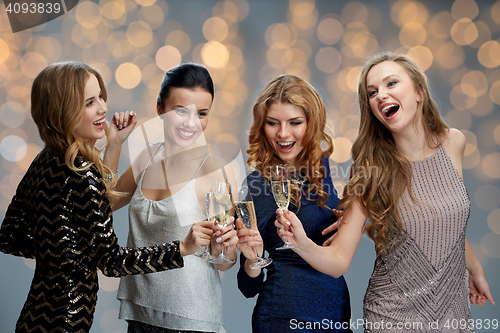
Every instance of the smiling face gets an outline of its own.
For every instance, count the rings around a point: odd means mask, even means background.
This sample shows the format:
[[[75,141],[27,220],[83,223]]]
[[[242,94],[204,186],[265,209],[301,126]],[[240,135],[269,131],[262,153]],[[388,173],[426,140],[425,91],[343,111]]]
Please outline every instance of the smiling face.
[[[366,79],[367,88],[366,89],[371,110],[377,119],[388,129],[393,133],[399,133],[409,128],[411,124],[421,124],[422,112],[420,105],[421,95],[415,88],[414,84],[406,70],[398,63],[391,61],[384,61],[372,67],[368,73]]]
[[[301,107],[288,103],[274,102],[268,109],[264,127],[264,132],[269,143],[274,149],[280,159],[300,169],[298,157],[303,148],[303,138],[305,137],[307,128],[307,120],[303,110]]]
[[[105,134],[105,124],[104,122],[107,109],[106,103],[103,98],[101,88],[95,74],[90,74],[85,87],[85,102],[84,111],[85,113],[81,123],[75,130],[75,134],[85,140],[96,140],[102,138]]]
[[[164,101],[164,109],[157,104],[157,111],[164,121],[164,128],[165,142],[184,148],[190,147],[203,132],[208,124],[208,116],[212,103],[212,95],[208,92],[202,89],[174,88],[169,95]]]

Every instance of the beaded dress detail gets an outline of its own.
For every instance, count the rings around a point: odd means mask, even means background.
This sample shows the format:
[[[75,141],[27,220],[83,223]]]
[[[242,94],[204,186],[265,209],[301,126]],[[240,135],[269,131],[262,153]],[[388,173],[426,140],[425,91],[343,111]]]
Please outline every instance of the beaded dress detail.
[[[365,332],[395,332],[397,325],[403,325],[404,332],[471,332],[472,330],[456,328],[456,322],[471,320],[469,300],[469,291],[465,265],[465,230],[470,211],[470,201],[463,182],[441,144],[434,155],[421,161],[411,162],[412,170],[411,187],[417,201],[413,203],[407,189],[398,203],[398,209],[402,222],[402,233],[396,241],[397,232],[396,221],[392,219],[390,228],[388,249],[392,246],[392,251],[386,250],[378,257],[365,295],[364,306]]]

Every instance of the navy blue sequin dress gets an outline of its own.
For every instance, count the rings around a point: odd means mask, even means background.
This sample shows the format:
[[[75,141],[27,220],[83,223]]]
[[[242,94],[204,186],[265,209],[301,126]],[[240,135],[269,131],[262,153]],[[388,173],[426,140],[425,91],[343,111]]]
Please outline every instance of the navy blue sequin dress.
[[[253,332],[271,333],[276,332],[351,332],[348,328],[351,316],[349,292],[343,276],[336,279],[330,276],[319,272],[313,268],[292,250],[274,250],[283,244],[274,225],[277,207],[273,198],[269,185],[260,175],[260,171],[255,171],[247,177],[248,185],[252,194],[256,210],[258,225],[264,244],[264,248],[273,260],[272,264],[266,267],[267,271],[267,277],[264,281],[264,272],[255,278],[248,277],[244,269],[245,256],[241,256],[240,267],[238,274],[238,287],[245,297],[250,298],[259,295],[252,317],[252,326]],[[295,206],[290,203],[289,210],[297,214],[309,238],[313,240],[316,244],[321,245],[330,235],[325,236],[321,235],[322,230],[331,225],[336,218],[330,209],[317,207],[316,201],[306,200],[303,194],[299,213]],[[330,195],[326,204],[329,208],[336,208],[339,201],[331,180],[328,159],[323,157],[322,163],[328,172],[323,182],[324,190]],[[311,194],[311,200],[318,197]],[[305,182],[304,187],[309,184]]]

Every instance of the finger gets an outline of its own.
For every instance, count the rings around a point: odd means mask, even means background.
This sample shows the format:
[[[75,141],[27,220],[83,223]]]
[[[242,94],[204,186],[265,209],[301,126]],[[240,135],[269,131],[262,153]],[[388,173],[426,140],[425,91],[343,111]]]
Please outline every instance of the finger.
[[[343,211],[336,209],[332,209],[332,211],[337,217],[341,217],[343,215]]]
[[[489,301],[492,305],[496,305],[496,303],[495,303],[491,294],[489,291],[490,290],[488,290],[485,296],[485,302],[487,298],[488,301],[489,299]]]
[[[334,223],[326,228],[322,231],[322,235],[325,235],[330,233],[333,232],[333,231],[338,229],[338,221]]]
[[[123,115],[123,126],[125,129],[129,123],[130,115],[130,111],[126,111]]]
[[[329,246],[331,244],[333,240],[336,235],[335,233],[334,235],[333,235],[326,240],[323,244],[323,246]]]

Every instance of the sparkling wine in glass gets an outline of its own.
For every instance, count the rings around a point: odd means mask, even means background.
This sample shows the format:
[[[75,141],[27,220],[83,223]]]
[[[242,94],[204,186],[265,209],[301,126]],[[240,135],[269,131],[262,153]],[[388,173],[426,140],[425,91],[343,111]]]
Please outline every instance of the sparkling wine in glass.
[[[219,180],[213,180],[209,186],[206,196],[206,205],[208,220],[222,228],[227,225],[233,205],[232,204],[231,189],[230,184]],[[224,251],[224,246],[222,245],[218,258],[211,257],[207,259],[213,264],[232,263],[236,261],[225,256]]]
[[[239,188],[236,200],[234,203],[238,217],[240,217],[242,221],[244,226],[248,229],[252,229],[257,230],[257,222],[254,205],[251,195],[247,186],[243,186]],[[272,263],[272,258],[263,258],[258,255],[256,249],[254,248],[255,253],[257,256],[257,261],[250,265],[250,268],[255,269],[262,268],[267,266]]]
[[[291,187],[290,182],[288,175],[288,170],[283,166],[275,165],[271,167],[271,190],[276,203],[279,209],[281,209],[283,212],[288,209],[290,198]],[[296,248],[298,246],[293,246],[287,239],[285,243],[280,247],[276,248],[276,250],[280,250]]]

